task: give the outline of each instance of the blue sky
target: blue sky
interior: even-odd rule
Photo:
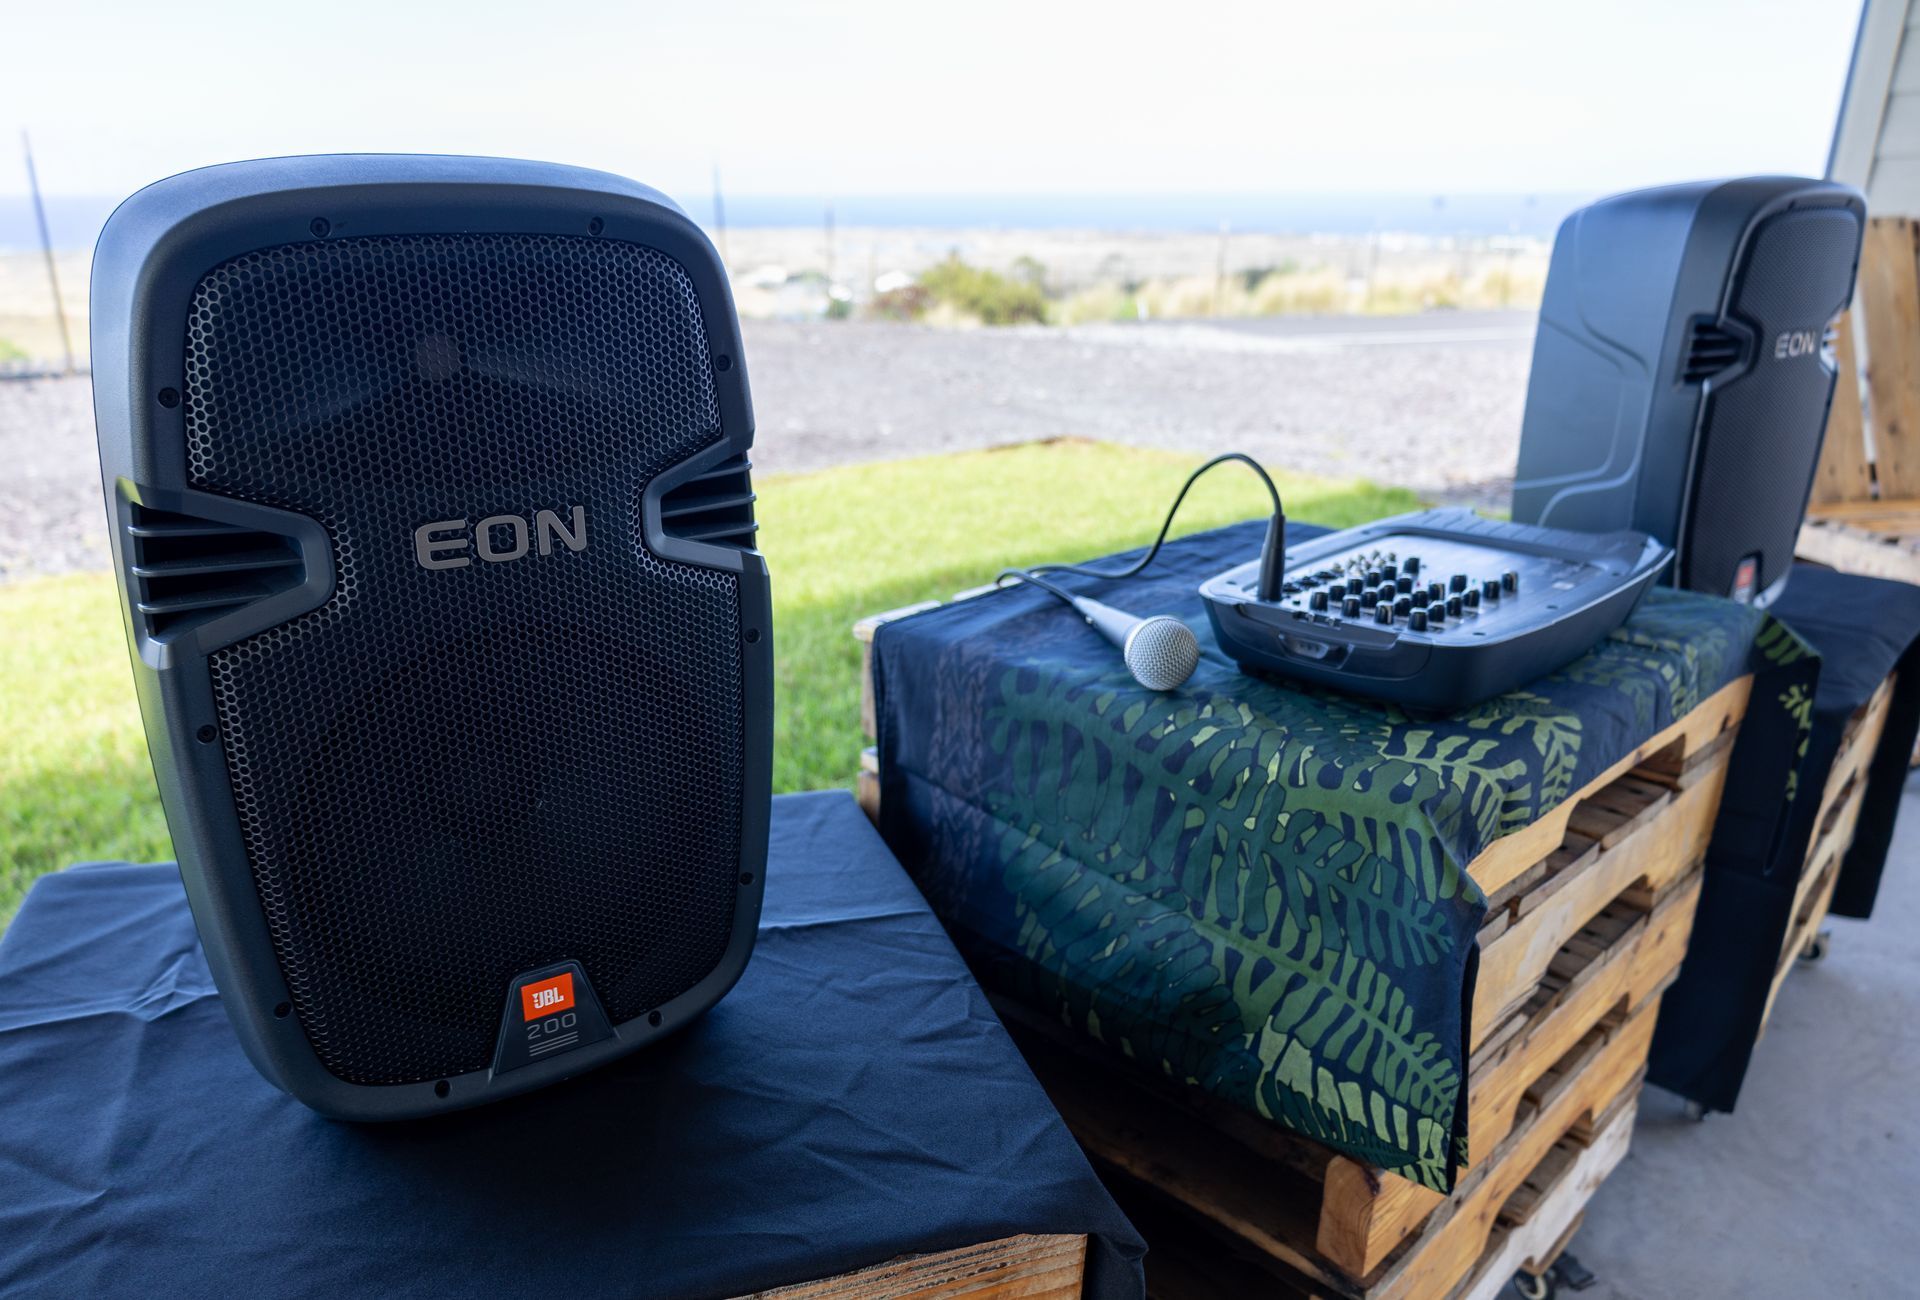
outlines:
[[[1268,3],[877,3],[460,3],[33,3],[9,0],[0,55],[0,126],[32,129],[44,187],[58,194],[117,195],[189,166],[263,154],[368,149],[511,154],[606,167],[683,195],[705,194],[715,163],[738,194],[1505,192],[1595,192],[1707,175],[1823,169],[1858,15],[1853,0],[1626,0],[1622,2]],[[25,189],[16,150],[0,144],[0,196]]]

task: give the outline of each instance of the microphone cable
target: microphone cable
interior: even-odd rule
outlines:
[[[1277,560],[1282,547],[1285,520],[1280,492],[1265,468],[1248,454],[1236,451],[1221,454],[1208,460],[1191,473],[1172,502],[1156,538],[1145,554],[1130,566],[1121,570],[1105,570],[1076,564],[1045,564],[1024,568],[1007,567],[996,576],[995,585],[1002,585],[1011,577],[1028,582],[1072,606],[1075,597],[1043,575],[1068,574],[1106,580],[1123,580],[1137,576],[1149,566],[1163,548],[1178,511],[1195,482],[1211,470],[1229,461],[1237,461],[1251,468],[1265,487],[1273,506],[1273,514],[1263,552],[1263,561]],[[1266,572],[1269,563],[1263,563],[1261,598],[1277,599],[1277,590],[1267,591]],[[1279,564],[1271,564],[1273,575],[1272,587],[1278,589]]]

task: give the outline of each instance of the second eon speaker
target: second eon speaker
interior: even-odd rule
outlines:
[[[1851,296],[1864,230],[1865,204],[1856,191],[1828,182],[1787,177],[1761,177],[1649,189],[1604,199],[1567,217],[1555,240],[1535,344],[1513,500],[1514,520],[1585,531],[1636,528],[1676,547],[1673,585],[1766,604],[1784,587],[1814,475],[1836,378],[1829,335]]]
[[[754,432],[737,323],[722,264],[699,229],[658,192],[604,173],[504,160],[345,155],[214,166],[155,184],[123,203],[100,236],[92,280],[94,382],[103,478],[138,692],[163,804],[200,935],[240,1043],[267,1078],[324,1113],[386,1119],[469,1105],[573,1075],[683,1025],[722,996],[744,969],[760,913],[770,797],[772,637],[766,569],[756,549],[747,453]]]

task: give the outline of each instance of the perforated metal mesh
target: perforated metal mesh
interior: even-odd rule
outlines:
[[[212,655],[218,717],[250,864],[301,1024],[328,1069],[360,1085],[420,1081],[489,1066],[509,978],[555,960],[579,959],[614,1022],[629,1020],[685,991],[716,966],[728,942],[737,883],[744,724],[738,594],[733,576],[661,560],[644,550],[638,503],[652,476],[720,438],[718,407],[697,299],[682,268],[655,250],[601,239],[522,236],[423,236],[332,240],[250,253],[209,273],[191,301],[185,395],[192,486],[313,515],[333,538],[339,589],[323,608]],[[416,562],[413,531],[425,522],[554,513],[570,525],[572,506],[586,508],[586,549],[553,538],[512,561],[486,562],[472,530],[450,530],[466,566],[432,572]],[[483,532],[494,555],[515,550],[518,530],[502,522]]]
[[[1730,593],[1741,560],[1752,553],[1760,556],[1759,586],[1763,588],[1784,574],[1790,565],[1824,431],[1835,378],[1811,351],[1795,356],[1776,356],[1774,350],[1783,331],[1800,331],[1817,339],[1848,299],[1860,236],[1857,220],[1847,208],[1794,210],[1764,219],[1754,233],[1732,304],[1733,313],[1756,330],[1761,355],[1751,370],[1710,394],[1680,577],[1683,586],[1722,595]]]

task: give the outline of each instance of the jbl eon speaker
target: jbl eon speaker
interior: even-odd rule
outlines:
[[[268,1079],[323,1113],[356,1120],[416,1116],[521,1092],[609,1060],[682,1026],[725,994],[747,962],[761,904],[770,794],[772,649],[767,571],[755,547],[748,453],[754,431],[736,316],[719,258],[693,223],[658,192],[607,174],[524,162],[440,157],[342,156],[258,161],[191,172],[143,189],[114,212],[97,246],[92,283],[94,385],[103,480],[138,692],[162,801],[206,955],[243,1047]]]
[[[1829,341],[1836,318],[1850,301],[1864,229],[1865,207],[1859,193],[1834,183],[1786,177],[1760,177],[1650,189],[1605,199],[1567,217],[1555,240],[1535,344],[1511,514],[1518,521],[1593,532],[1633,528],[1676,547],[1673,585],[1766,604],[1784,587],[1814,475],[1837,373]]]

